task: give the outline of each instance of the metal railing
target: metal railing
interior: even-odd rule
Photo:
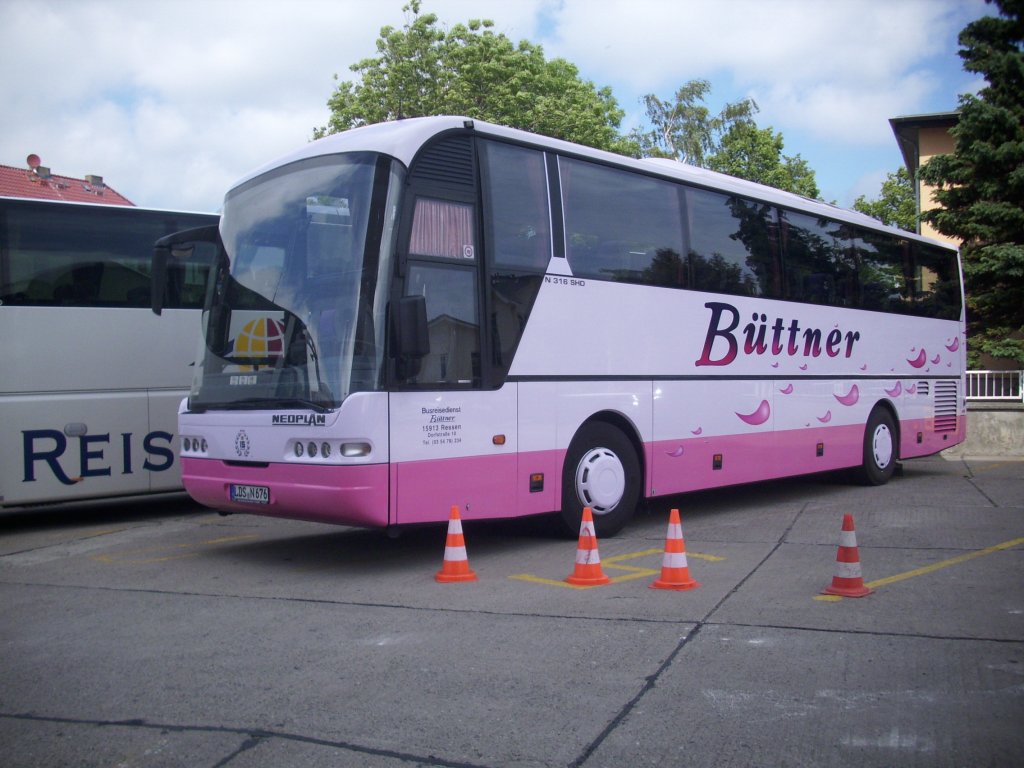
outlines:
[[[1024,371],[1020,370],[1002,371],[978,370],[968,370],[966,376],[966,399],[974,401],[1012,401],[1024,403],[1024,389],[1022,389],[1022,380],[1024,380]]]

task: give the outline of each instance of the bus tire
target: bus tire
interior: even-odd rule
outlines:
[[[572,439],[563,465],[561,523],[566,535],[578,535],[584,507],[591,507],[597,537],[615,535],[632,517],[639,502],[641,490],[641,471],[639,459],[632,443],[621,430],[606,422],[595,421],[584,424]]]
[[[876,486],[886,484],[893,475],[898,459],[898,444],[896,428],[891,413],[885,407],[876,407],[871,413],[866,426],[863,447],[863,463],[860,474],[863,484]]]

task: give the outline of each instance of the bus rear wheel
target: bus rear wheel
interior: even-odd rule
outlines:
[[[863,463],[860,474],[863,482],[868,485],[884,485],[893,476],[898,458],[897,434],[893,418],[887,409],[877,406],[871,413],[865,429],[863,452]]]
[[[631,519],[639,502],[641,488],[640,463],[634,446],[621,430],[605,422],[590,422],[583,425],[571,442],[563,465],[561,523],[567,536],[578,534],[584,506],[592,510],[597,537],[614,535]]]

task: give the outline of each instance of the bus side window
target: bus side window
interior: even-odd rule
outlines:
[[[489,248],[493,254],[493,262],[500,271],[516,271],[539,272],[546,268],[551,255],[551,243],[547,191],[547,181],[543,153],[496,142],[483,142],[481,146],[484,172],[484,194]]]
[[[685,270],[681,268],[684,250],[680,202],[676,185],[636,173],[607,168],[591,163],[564,158],[559,158],[559,165],[566,233],[566,254],[573,274],[581,277],[673,287],[685,287]]]
[[[776,214],[772,206],[743,198],[689,187],[687,191],[687,207],[690,248],[689,259],[693,277],[692,288],[738,295],[776,297],[780,295],[779,267]]]
[[[405,294],[409,296],[420,295],[426,299],[429,343],[429,352],[423,359],[416,384],[433,384],[470,385],[480,381],[480,337],[475,269],[434,263],[417,262],[410,264]]]

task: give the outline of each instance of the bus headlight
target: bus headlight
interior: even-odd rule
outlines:
[[[363,457],[369,455],[372,447],[366,442],[341,443],[341,452],[343,457],[350,458]]]

